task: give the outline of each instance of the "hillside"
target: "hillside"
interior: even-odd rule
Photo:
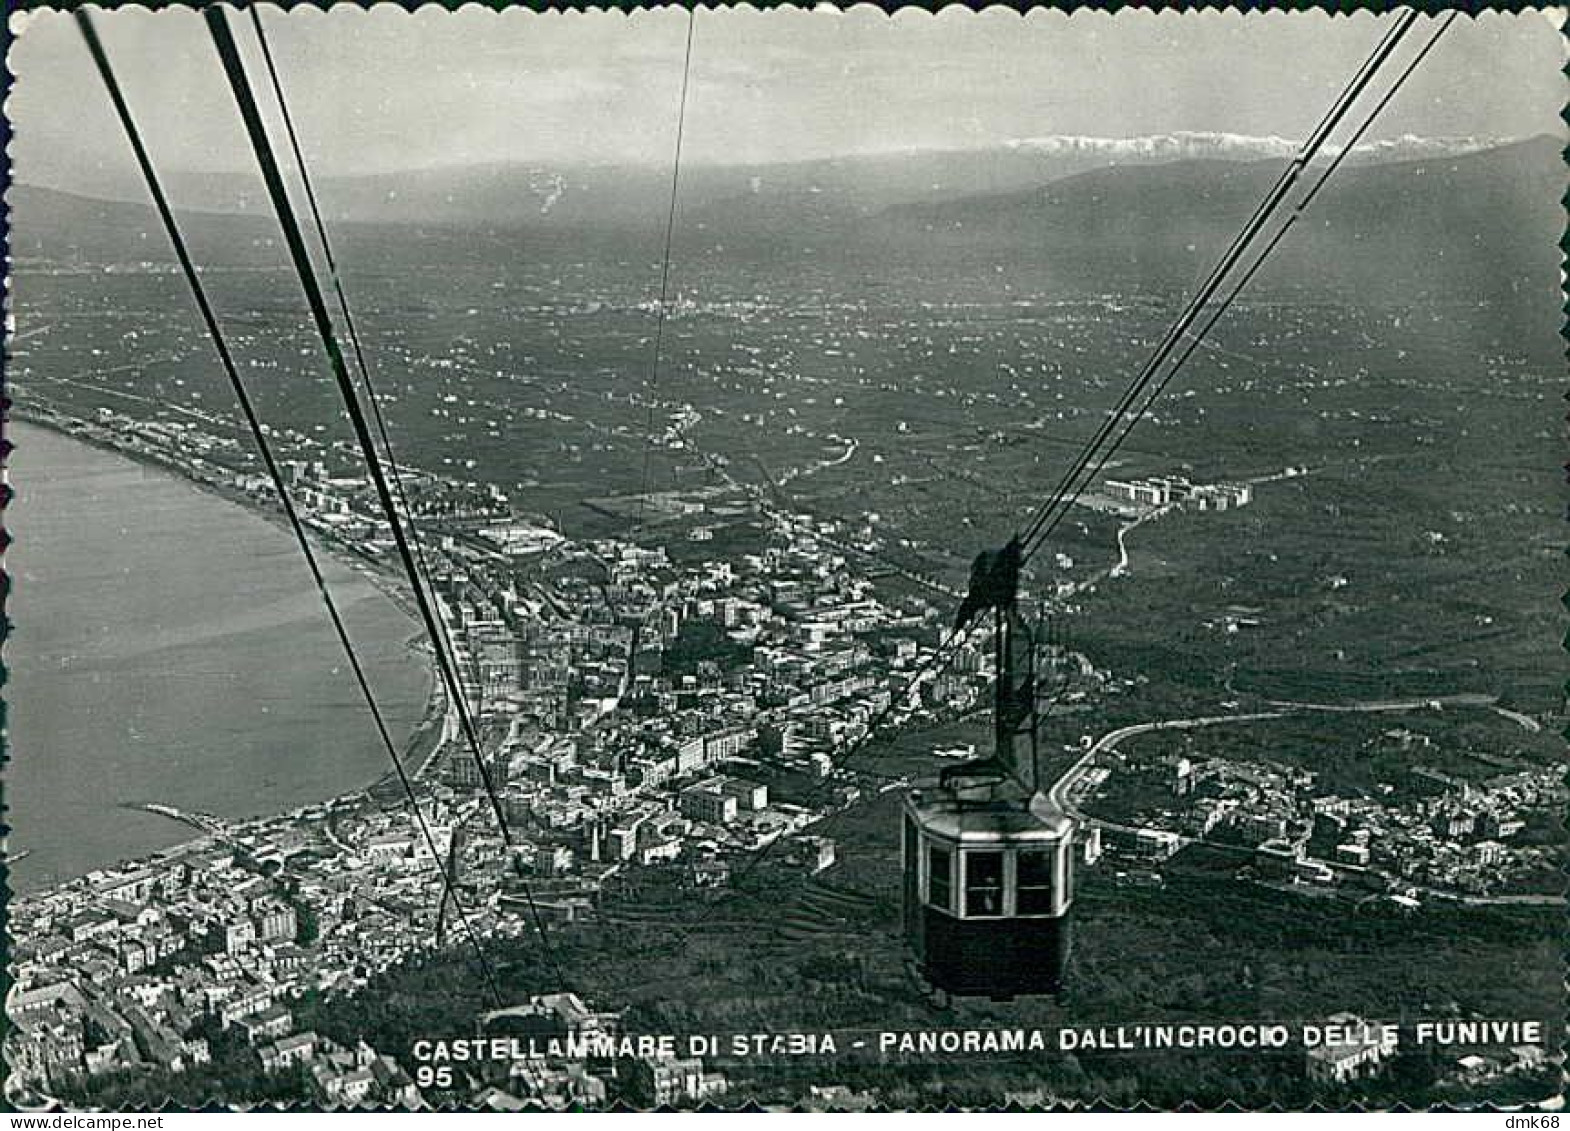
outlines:
[[[710,168],[685,183],[677,220],[676,261],[709,275],[733,267],[789,279],[792,262],[861,278],[905,271],[926,277],[998,275],[1021,289],[1075,293],[1189,287],[1215,258],[1279,173],[1281,162],[1211,160],[1108,166],[1022,187],[954,194],[961,184],[997,184],[1021,175],[1019,165],[994,164],[926,183],[939,200],[909,200],[873,210],[873,197],[916,191],[907,156],[899,157],[903,173],[855,194],[869,161],[773,167],[768,181],[749,180],[743,191]],[[1259,291],[1329,290],[1381,302],[1418,298],[1516,306],[1557,288],[1562,168],[1558,142],[1543,137],[1469,154],[1409,161],[1348,163],[1258,280]],[[390,270],[420,263],[488,263],[500,255],[540,261],[643,265],[658,259],[667,188],[634,180],[521,195],[500,166],[491,180],[469,176],[462,210],[467,218],[444,223],[337,223],[345,261]],[[22,186],[11,189],[13,252],[20,257],[93,264],[173,261],[152,209]],[[281,264],[276,224],[268,216],[186,212],[187,233],[198,261],[226,267]],[[402,206],[419,211],[442,184],[415,176],[400,181]],[[935,177],[951,155],[930,155],[924,176]]]
[[[1542,138],[1464,156],[1344,168],[1330,183],[1259,281],[1263,287],[1322,286],[1380,297],[1471,295],[1498,302],[1527,288],[1557,288],[1563,170],[1558,141]],[[961,261],[1040,262],[1061,281],[1089,288],[1187,284],[1208,267],[1281,172],[1280,161],[1242,163],[1186,162],[1141,168],[1102,169],[1028,190],[890,209],[878,217],[873,230],[890,250],[922,242]]]
[[[1014,192],[1100,169],[1130,168],[1190,161],[1248,162],[1289,157],[1296,145],[1287,139],[1215,133],[1180,133],[1124,138],[1057,135],[1016,139],[963,150],[911,150],[775,163],[685,165],[681,172],[681,209],[699,211],[730,202],[747,202],[769,218],[805,204],[805,214],[864,216],[892,207]],[[330,220],[348,222],[551,228],[603,227],[662,218],[670,190],[670,170],[663,165],[558,165],[478,161],[467,165],[333,176],[316,172],[318,195]],[[159,170],[169,197],[191,211],[255,215],[266,208],[259,179],[252,171],[201,173],[169,168]],[[107,201],[141,203],[146,192],[129,163],[108,161],[91,170],[87,179],[69,184],[33,179],[25,165],[13,171],[17,182]],[[1484,150],[1503,143],[1479,138],[1422,138],[1409,136],[1360,145],[1349,158],[1350,165],[1382,164],[1413,158],[1439,158]]]

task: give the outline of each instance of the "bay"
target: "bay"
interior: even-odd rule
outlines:
[[[286,529],[181,478],[34,425],[11,424],[10,481],[17,494],[3,516],[13,541],[4,561],[13,581],[6,611],[14,628],[4,647],[9,758],[3,777],[9,851],[28,855],[11,866],[10,886],[22,893],[190,839],[193,831],[167,818],[125,807],[152,801],[233,818],[280,812],[365,786],[390,766],[293,538]],[[416,624],[357,570],[328,560],[325,570],[396,739],[409,734],[420,720],[431,687],[428,664],[412,649]]]

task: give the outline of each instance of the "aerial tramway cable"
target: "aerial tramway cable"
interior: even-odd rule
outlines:
[[[1054,528],[1096,472],[1084,476],[1085,469],[1134,404],[1252,243],[1331,135],[1416,22],[1417,12],[1406,10],[1345,87],[1215,265],[1176,321],[1169,327],[1133,381],[1021,536],[1026,560],[1040,547],[1049,529]]]
[[[365,357],[356,323],[352,315],[345,290],[295,124],[267,38],[258,6],[252,5],[250,13],[256,36],[289,142],[295,165],[299,174],[315,229],[351,346],[358,372],[387,463],[391,482],[414,546],[420,581],[433,595],[432,574],[403,482],[404,476],[397,459],[375,384]],[[442,939],[450,888],[444,888],[437,918],[437,938]],[[451,655],[456,653],[445,619],[438,616],[443,645]]]
[[[1451,13],[1388,90],[1376,109],[1336,155],[1240,279],[1213,309],[1197,333],[1190,336],[1182,353],[1174,359],[1168,371],[1151,392],[1145,408],[1157,399],[1205,339],[1207,335],[1251,281],[1309,206],[1363,135],[1374,119],[1414,71],[1460,13]],[[1089,478],[1093,480],[1108,460],[1120,447],[1138,421],[1138,416],[1126,421],[1118,436],[1092,470]],[[1055,526],[1056,521],[1043,529],[1042,538],[1049,536]]]
[[[315,325],[328,359],[383,512],[388,521],[405,574],[409,580],[452,704],[455,708],[505,846],[510,852],[514,845],[503,806],[496,791],[453,656],[444,647],[439,615],[420,583],[416,557],[400,520],[389,481],[332,325],[319,284],[236,43],[221,6],[214,5],[203,13],[238,107]],[[553,973],[563,985],[567,984],[530,886],[520,875],[520,885]]]
[[[1188,335],[1184,347],[1137,413],[1126,417],[1116,438],[1099,456],[1078,490],[1068,500],[1069,506],[1126,440],[1134,428],[1234,302],[1247,287],[1288,233],[1375,121],[1453,23],[1457,13],[1451,13],[1401,71],[1292,210],[1287,218],[1220,302],[1214,306],[1198,330]],[[1027,555],[1042,545],[1067,512],[1067,504],[1039,531],[1033,544],[1027,546]],[[1376,54],[1396,45],[1395,32],[1410,29],[1413,21],[1406,21],[1387,34]],[[1047,712],[1057,703],[1055,695],[1046,707]],[[1321,147],[1328,138],[1327,133],[1318,138]]]
[[[667,312],[668,292],[680,178],[680,172],[692,55],[696,8],[689,8],[683,56],[683,66],[678,105],[668,205],[664,230],[663,253],[655,330],[650,368],[644,386],[647,408],[636,527],[641,528],[644,522],[651,479],[651,466],[660,365]],[[615,617],[622,615],[602,587],[602,595]],[[642,628],[641,622],[634,630],[632,650],[636,651]],[[634,662],[636,656],[628,655],[629,666]]]
[[[1198,331],[1188,335],[1184,348],[1152,391],[1140,411],[1124,420],[1119,434],[1098,458],[1084,483],[1092,482],[1111,457],[1120,448],[1139,421],[1203,342],[1220,319],[1248,286],[1298,220],[1350,154],[1352,150],[1453,23],[1459,13],[1450,13],[1408,63],[1319,175],[1307,192],[1296,204],[1287,218],[1220,302],[1214,306]],[[1068,511],[1066,506],[1040,532],[1034,546],[1039,548]],[[1050,698],[1044,709],[1049,713],[1062,692],[1060,687],[1058,693]]]
[[[1199,314],[1285,200],[1292,187],[1387,62],[1419,16],[1409,9],[1383,37],[1348,83],[1209,274],[1198,293],[1171,327],[1116,407],[1091,438],[1029,526],[1023,540],[1023,559],[1034,553],[1113,451],[1127,436],[1174,375],[1264,263],[1292,225],[1455,19],[1453,12],[1383,94],[1280,229],[1194,335],[1188,333]],[[876,715],[862,736],[834,761],[833,769],[843,769],[869,745],[903,698],[927,675],[947,670],[968,632],[968,626],[959,626],[903,684],[900,694]],[[1189,339],[1178,360],[1143,406],[1131,416],[1129,411],[1183,338]],[[757,849],[735,879],[748,875],[785,837],[776,838]],[[1111,450],[1099,452],[1118,425],[1123,427]],[[1094,470],[1081,483],[1082,473],[1100,454]]]
[[[414,512],[406,493],[400,468],[380,404],[380,399],[363,350],[357,326],[350,309],[338,264],[330,241],[309,170],[263,25],[259,6],[252,5],[249,10],[258,42],[312,217],[315,231],[320,244],[360,377],[388,466],[390,479],[410,532],[420,573],[428,588],[431,583],[431,573],[415,523]],[[449,653],[454,649],[444,623],[439,621]]]
[[[1025,558],[1034,553],[1280,242],[1359,139],[1453,20],[1442,24],[1235,285],[1210,312],[1197,333],[1189,332],[1255,240],[1274,216],[1297,180],[1390,57],[1418,17],[1412,12],[1403,13],[1257,208],[1192,300],[1167,332],[1135,380],[1086,446],[1022,535]],[[391,525],[399,554],[410,579],[445,682],[474,756],[503,839],[511,847],[507,823],[485,762],[450,646],[444,644],[444,629],[420,582],[420,570],[399,518],[394,498],[336,338],[264,126],[252,96],[242,61],[220,8],[204,13],[233,90],[303,287],[378,496]],[[264,457],[364,688],[364,680],[265,441],[85,12],[77,13],[152,187],[157,202],[212,334],[242,401],[242,406],[263,448]],[[945,668],[968,633],[968,625],[960,625],[906,681],[899,695],[875,716],[860,739],[836,763],[836,769],[850,762],[914,686],[940,665]],[[678,176],[682,121],[678,118],[677,167],[673,169],[672,197],[667,227],[652,377],[656,380],[668,297],[668,281]],[[360,347],[308,182],[308,192],[356,352]],[[524,889],[543,943],[559,978],[562,978],[533,898],[526,884]],[[1176,360],[1137,411],[1134,406],[1176,352]],[[783,837],[770,841],[754,854],[742,877]],[[686,66],[690,66],[692,27],[689,13]],[[396,764],[413,801],[413,793],[395,755]],[[645,451],[645,497],[650,453]],[[288,125],[297,156],[300,154],[291,123]],[[688,78],[684,69],[682,115]],[[270,56],[266,56],[282,103]],[[384,444],[387,437],[384,423],[379,424]],[[652,441],[652,400],[649,439]],[[392,463],[390,443],[387,462]]]
[[[1306,210],[1333,175],[1361,141],[1374,122],[1461,14],[1453,10],[1448,14],[1422,47],[1408,63],[1360,125],[1341,147],[1297,206],[1287,223],[1291,223]]]
[[[1076,481],[1098,447],[1136,401],[1164,357],[1187,330],[1205,302],[1258,230],[1262,227],[1325,140],[1411,26],[1417,15],[1408,11],[1387,31],[1377,46],[1352,77],[1299,150],[1298,155],[1287,165],[1202,283],[1177,320],[1170,324],[1141,370],[1054,489],[1022,537],[1028,556],[1040,543],[1039,533],[1047,521],[1060,508],[1066,511]]]
[[[1113,428],[1122,422],[1160,364],[1170,353],[1170,345],[1179,342],[1205,303],[1278,208],[1301,171],[1313,159],[1333,131],[1383,66],[1418,16],[1409,10],[1385,35],[1340,94],[1305,143],[1300,152],[1259,205],[1213,269],[1199,293],[1163,337],[1162,342],[1115,409],[1086,444],[1021,539],[1024,560],[1042,544],[1044,521],[1069,505],[1085,488],[1083,482],[1074,488],[1081,472],[1094,458]],[[1388,94],[1374,109],[1359,131],[1359,136],[1389,100]],[[848,761],[866,741],[864,737],[841,761]],[[1133,419],[1134,424],[1149,407],[1149,402]],[[951,651],[956,641],[952,638],[942,651]],[[1398,82],[1412,72],[1410,67]]]
[[[434,836],[423,813],[345,623],[290,494],[264,427],[239,372],[163,189],[89,11],[80,7],[75,13],[76,22],[115,109],[203,321],[282,508],[372,719],[379,737],[388,754],[424,840],[435,859],[440,858]],[[491,993],[500,1005],[502,1000],[491,964],[469,918],[469,912],[443,872],[443,882],[458,911]]]
[[[1450,13],[1392,82],[1383,95],[1323,169],[1305,194],[1292,209],[1283,223],[1238,280],[1212,309],[1196,333],[1186,334],[1187,340],[1164,376],[1157,382],[1139,410],[1121,421],[1121,429],[1115,439],[1099,453],[1079,487],[1036,533],[1033,543],[1027,545],[1027,555],[1044,543],[1066,514],[1073,501],[1100,472],[1221,318],[1248,285],[1375,121],[1453,23],[1459,13]],[[1152,377],[1169,358],[1184,336],[1179,334],[1149,370]]]
[[[1021,567],[1096,475],[1272,253],[1311,200],[1449,24],[1443,24],[1367,116],[1332,163],[1195,334],[1189,329],[1274,217],[1298,179],[1416,20],[1402,19],[1280,179],[1146,365],[1116,411],[1109,416],[1023,540],[1018,532],[1003,549],[981,553],[972,565],[970,587],[956,623],[963,625],[983,609],[992,611],[997,672],[993,698],[994,748],[990,756],[938,774],[937,787],[906,790],[901,826],[904,932],[914,972],[941,993],[1009,999],[1017,995],[1060,994],[1067,984],[1072,947],[1075,810],[1063,793],[1068,777],[1044,790],[1039,768],[1040,688],[1035,676],[1034,635],[1019,613],[1018,581]],[[1141,406],[1138,398],[1187,336],[1187,346]],[[964,885],[959,901],[954,900],[954,885]],[[1013,651],[1023,639],[1027,652]]]
[[[679,98],[668,209],[665,223],[663,258],[650,374],[645,391],[648,402],[641,489],[639,496],[639,526],[643,521],[650,484],[651,462],[658,382],[664,335],[668,312],[668,289],[678,197],[679,180],[691,66],[696,7],[688,9],[682,76]]]

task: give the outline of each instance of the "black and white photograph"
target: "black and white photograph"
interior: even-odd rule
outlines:
[[[1564,1088],[1566,910],[1565,450],[1563,9],[1381,8],[1373,11],[684,5],[574,10],[339,4],[25,7],[8,15],[3,519],[4,1099],[11,1113],[291,1112],[1468,1110],[1558,1112]]]

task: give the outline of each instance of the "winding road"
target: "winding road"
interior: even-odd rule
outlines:
[[[1137,827],[1119,824],[1087,816],[1078,808],[1075,798],[1077,788],[1093,765],[1097,756],[1113,749],[1126,740],[1137,735],[1162,730],[1183,730],[1267,720],[1312,713],[1407,713],[1446,707],[1464,707],[1491,710],[1528,729],[1536,729],[1536,720],[1498,710],[1494,697],[1477,692],[1409,700],[1338,704],[1286,701],[1270,701],[1271,710],[1257,713],[1210,716],[1158,721],[1126,726],[1103,735],[1079,757],[1049,789],[1048,798],[1065,813],[1077,821],[1120,831],[1137,831]]]
[[[1272,702],[1273,710],[1254,713],[1176,719],[1131,725],[1109,732],[1092,744],[1048,789],[1049,800],[1079,825],[1092,825],[1117,832],[1137,834],[1142,828],[1089,816],[1077,805],[1077,790],[1099,756],[1135,736],[1160,730],[1184,730],[1268,720],[1313,713],[1407,713],[1450,706],[1489,710],[1529,730],[1541,729],[1535,719],[1498,707],[1493,697],[1475,692],[1434,698],[1402,701],[1343,704]],[[1522,894],[1491,896],[1469,896],[1418,885],[1419,890],[1432,897],[1471,906],[1503,905],[1556,906],[1566,903],[1564,895]],[[1179,836],[1179,843],[1185,847],[1204,838]]]
[[[1093,743],[1050,788],[1047,794],[1050,801],[1077,822],[1096,825],[1118,831],[1137,832],[1139,828],[1090,817],[1078,808],[1075,797],[1076,790],[1099,755],[1116,748],[1122,742],[1137,735],[1162,730],[1184,730],[1281,718],[1294,712],[1279,710],[1252,714],[1197,717],[1129,725],[1108,733]]]

